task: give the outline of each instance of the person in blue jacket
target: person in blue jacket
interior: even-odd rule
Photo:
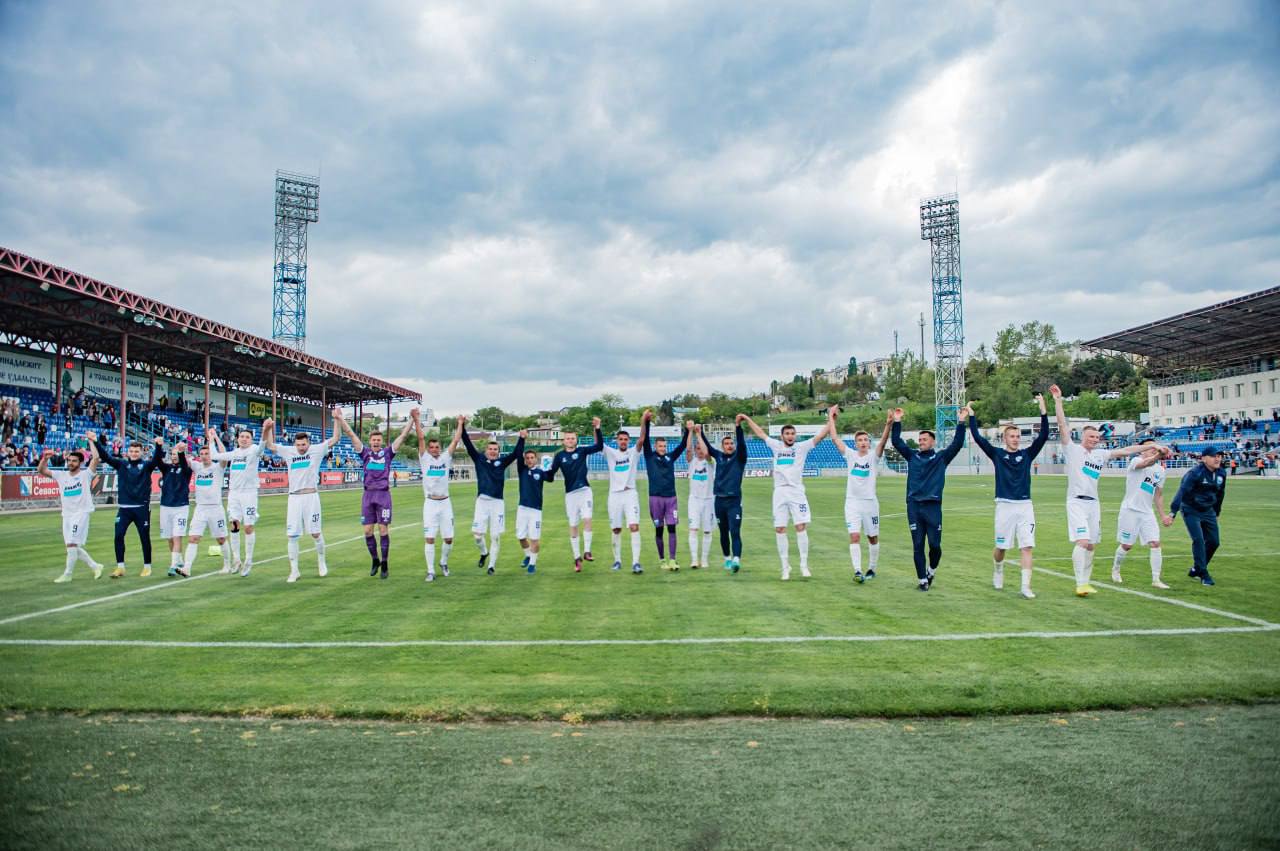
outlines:
[[[932,430],[921,430],[918,440],[918,449],[911,448],[901,438],[902,408],[896,408],[893,413],[894,420],[891,433],[891,444],[907,463],[906,512],[913,545],[913,558],[918,580],[918,589],[925,592],[930,589],[941,560],[942,502],[946,468],[957,456],[964,443],[965,427],[958,425],[951,443],[940,454],[936,449],[936,436]],[[963,423],[972,412],[968,405],[958,411],[959,422]],[[925,541],[929,543],[928,564],[925,558]]]
[[[483,454],[475,447],[465,428],[466,417],[458,417],[462,427],[461,436],[464,446],[474,465],[478,494],[476,499],[472,531],[479,553],[478,567],[485,568],[487,563],[487,575],[494,575],[500,547],[500,538],[505,529],[504,489],[506,468],[520,458],[523,453],[525,439],[523,431],[511,453],[500,456],[500,447],[496,441],[488,440]],[[489,544],[484,543],[486,530],[489,534]]]
[[[735,575],[741,568],[742,541],[741,536],[742,506],[742,481],[746,468],[748,456],[742,424],[747,415],[737,414],[734,437],[727,436],[722,437],[720,450],[712,447],[700,425],[693,426],[697,440],[701,442],[708,455],[716,461],[713,491],[714,499],[714,511],[719,528],[721,546],[724,557],[724,568]]]
[[[1221,469],[1222,460],[1218,451],[1210,445],[1201,452],[1201,462],[1185,474],[1171,505],[1171,516],[1176,517],[1180,510],[1191,539],[1194,564],[1188,575],[1199,579],[1203,585],[1212,587],[1215,583],[1208,570],[1209,563],[1221,544],[1218,521],[1225,495],[1226,476]]]
[[[130,526],[136,526],[140,541],[144,565],[139,576],[150,577],[152,565],[152,545],[150,537],[150,508],[152,485],[152,475],[163,455],[162,443],[156,443],[152,457],[143,460],[143,445],[136,440],[129,443],[124,457],[113,456],[104,437],[89,432],[88,438],[96,443],[102,462],[115,470],[117,479],[117,514],[114,530],[114,543],[117,566],[110,575],[112,579],[125,577],[125,536]]]

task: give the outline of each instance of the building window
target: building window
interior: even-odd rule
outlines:
[[[1185,417],[1179,417],[1178,420],[1179,424],[1183,424],[1187,421]]]
[[[1159,407],[1159,398],[1158,394],[1153,394],[1151,400],[1151,408]]]
[[[1178,404],[1181,405],[1185,404],[1185,392],[1178,392],[1177,397],[1178,395]]]
[[[1213,401],[1214,397],[1214,392],[1212,388],[1206,388],[1206,401]]]
[[[1220,398],[1225,401],[1228,397],[1228,393],[1229,389],[1225,384],[1220,387]]]
[[[1274,394],[1276,391],[1276,381],[1278,380],[1274,379],[1270,379],[1270,392]]]
[[[1257,396],[1260,392],[1260,381],[1252,381],[1252,393]]]
[[[1236,383],[1235,386],[1235,397],[1239,398],[1243,396],[1244,384],[1242,383]],[[1243,412],[1240,413],[1243,415]]]
[[[1261,409],[1255,409],[1254,412],[1254,417],[1261,417],[1263,413]]]
[[[1165,407],[1172,405],[1172,394],[1165,394]]]
[[[1199,402],[1199,392],[1200,391],[1196,390],[1191,391],[1192,395],[1192,402]]]

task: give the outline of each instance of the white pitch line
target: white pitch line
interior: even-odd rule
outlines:
[[[1250,633],[1280,630],[1280,625],[1263,626],[1130,629],[1077,631],[1042,631],[889,635],[885,634],[835,636],[703,637],[636,639],[535,639],[453,640],[437,639],[386,641],[188,641],[84,639],[0,639],[1,646],[67,647],[131,647],[173,649],[220,649],[225,648],[282,650],[307,649],[444,647],[485,648],[694,645],[733,645],[833,643],[948,642],[1023,639],[1050,640],[1054,639],[1162,636]]]
[[[1206,606],[1171,597],[1162,596],[1097,580],[1091,580],[1090,584],[1104,588],[1182,607],[1226,618],[1250,623],[1264,629],[1280,629],[1280,625],[1274,624],[1265,620]],[[1035,567],[1036,571],[1057,577],[1075,581],[1075,576],[1043,567]]]
[[[50,609],[13,616],[0,620],[0,626],[107,602],[162,589],[178,587],[185,583],[223,574],[218,569],[202,574],[163,582],[103,597],[87,600]],[[326,542],[326,547],[331,547],[364,539],[362,535],[332,542]],[[254,567],[287,558],[286,553],[254,562]],[[419,524],[412,523],[391,527],[394,530],[412,527]],[[315,546],[299,551],[303,553],[315,552]]]

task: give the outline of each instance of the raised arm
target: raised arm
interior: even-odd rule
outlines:
[[[417,413],[419,409],[415,408],[411,413],[411,419],[407,421],[400,434],[393,441],[391,445],[392,454],[398,453],[406,439],[416,420],[412,415]],[[356,446],[358,453],[361,447]]]
[[[748,453],[743,430],[740,423],[735,428],[735,435],[736,443],[735,454],[739,462],[745,467],[748,459]]]
[[[689,437],[690,428],[692,424],[691,421],[686,421],[682,429],[681,439],[674,449],[670,451],[669,455],[673,458],[677,458],[684,453],[690,442]]]
[[[276,451],[276,443],[274,437],[274,420],[269,418],[263,421],[262,428],[262,444],[265,449],[274,452]]]
[[[580,454],[587,455],[597,453],[603,450],[605,446],[601,429],[601,421],[599,417],[594,417],[593,422],[594,438],[595,442],[592,447],[584,448],[579,450]]]
[[[903,414],[902,408],[897,408],[892,411],[891,442],[896,451],[906,460],[910,460],[916,454],[914,450],[901,439],[901,421]]]
[[[1164,452],[1165,447],[1159,444],[1133,444],[1133,445],[1117,448],[1109,452],[1109,458],[1114,459],[1138,454],[1148,450],[1154,447]]]
[[[750,416],[743,414],[738,414],[737,421],[738,431],[741,432],[741,424],[745,421],[751,430],[759,439],[767,441],[770,437],[755,422]]]
[[[948,464],[956,457],[963,446],[965,437],[965,429],[958,425],[956,429],[951,442],[943,453],[942,453],[944,464]],[[967,406],[959,412],[962,417],[972,417],[972,410],[970,406]]]
[[[426,442],[420,420],[420,412],[415,408],[411,413],[411,421],[416,434],[419,458],[421,459],[426,453]]]
[[[828,412],[828,429],[831,433],[833,442],[842,455],[847,456],[856,451],[845,444],[843,440],[839,437],[837,423],[836,410],[834,405]],[[886,424],[886,435],[888,426]]]
[[[466,416],[459,416],[459,425],[461,432],[461,439],[467,453],[474,463],[479,463],[482,457],[472,442],[465,428]]]
[[[345,420],[345,418],[338,413],[339,409],[335,409],[335,422],[351,441],[357,454],[363,453],[364,445],[360,438]],[[407,423],[405,430],[406,434],[409,426]],[[404,435],[403,432],[399,440],[403,439]],[[398,449],[398,442],[395,448]],[[335,437],[337,433],[335,430]]]
[[[839,411],[838,405],[831,405],[828,410],[829,419],[822,430],[812,438],[815,447],[819,444],[829,435],[838,443],[842,442],[835,439],[836,431],[835,418]]]
[[[95,473],[101,460],[101,456],[99,453],[97,443],[93,441],[90,441],[89,450],[90,448],[90,455],[89,470],[91,474]]]
[[[340,442],[342,435],[338,425],[343,423],[343,419],[340,408],[335,407],[332,414],[334,422],[334,427],[332,436],[323,443],[326,451],[330,450]]]
[[[977,420],[975,415],[970,413],[967,422],[970,433],[974,441],[981,451],[990,458],[994,459],[994,449],[990,443],[980,434]]]
[[[503,468],[522,458],[527,434],[527,430],[522,429],[518,434],[518,439],[512,451],[503,457],[501,461]]]
[[[86,437],[91,447],[98,449],[98,456],[101,461],[112,467],[116,467],[118,460],[111,454],[110,450],[105,441],[105,437],[100,435],[95,432],[87,432]]]
[[[652,448],[649,437],[649,423],[652,415],[650,410],[646,409],[642,415],[642,419],[639,439],[638,441],[642,449],[644,456],[648,459],[652,454]]]
[[[890,411],[887,416],[880,440],[875,450],[877,457],[883,457],[885,449],[889,442],[890,436],[890,432],[893,421],[893,412]]]
[[[448,447],[447,451],[450,458],[455,453],[461,440],[461,438],[465,431],[465,418],[459,418],[452,440]]]
[[[1061,390],[1058,385],[1054,384],[1049,387],[1050,392],[1054,399],[1055,415],[1059,432],[1059,442],[1064,448],[1073,442],[1069,430],[1064,410]]]
[[[1040,413],[1040,432],[1029,447],[1029,456],[1033,459],[1037,456],[1046,444],[1048,439],[1049,426],[1045,400],[1043,394],[1037,393],[1035,397],[1039,407]]]
[[[695,439],[701,441],[709,456],[718,462],[724,459],[723,453],[719,450],[711,446],[710,442],[706,438],[705,431],[702,424],[694,425],[695,433]],[[692,459],[692,450],[690,450],[690,459]]]
[[[48,469],[48,459],[53,455],[53,450],[49,448],[45,448],[42,453],[37,466],[36,471],[38,475],[49,478],[54,478]]]

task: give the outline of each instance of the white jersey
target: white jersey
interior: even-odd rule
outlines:
[[[807,456],[815,445],[815,440],[811,438],[797,442],[789,447],[779,440],[769,437],[764,441],[774,455],[773,468],[773,475],[775,490],[786,488],[803,490],[803,472]]]
[[[259,460],[263,451],[260,444],[255,444],[243,449],[237,446],[228,451],[211,453],[211,459],[220,462],[226,462],[229,473],[229,490],[239,492],[251,491],[255,492],[259,490]]]
[[[195,488],[195,502],[197,506],[221,506],[222,500],[223,464],[219,463],[213,463],[206,467],[199,461],[189,462],[194,474],[192,478]]]
[[[73,474],[65,470],[52,470],[48,473],[57,483],[60,489],[61,511],[64,517],[80,515],[94,511],[94,503],[91,489],[92,475],[87,466],[82,468]]]
[[[689,477],[690,481],[689,498],[694,499],[709,499],[713,496],[714,474],[713,460],[709,458],[699,459],[695,454],[689,462]]]
[[[609,469],[609,489],[611,493],[617,493],[635,489],[636,473],[640,451],[638,447],[632,446],[624,452],[606,445],[602,451],[606,458]]]
[[[439,457],[433,457],[429,452],[421,455],[419,459],[422,475],[422,484],[425,495],[429,498],[441,498],[449,496],[449,488],[450,472],[452,468],[452,456],[442,451]]]
[[[306,454],[300,454],[293,444],[278,445],[276,451],[288,464],[288,481],[289,493],[293,494],[318,488],[320,466],[330,448],[323,443],[311,445]]]
[[[859,454],[856,449],[844,453],[848,473],[846,499],[854,499],[863,500],[876,499],[877,457],[874,450],[869,450],[865,455]]]
[[[1068,498],[1085,497],[1096,500],[1098,496],[1098,481],[1110,455],[1110,451],[1100,446],[1088,452],[1078,443],[1073,442],[1063,446],[1068,478]]]
[[[1136,456],[1130,460],[1126,476],[1126,492],[1121,508],[1147,513],[1152,511],[1155,491],[1163,485],[1166,475],[1165,469],[1159,462],[1144,468],[1135,467],[1141,461],[1140,456]]]

